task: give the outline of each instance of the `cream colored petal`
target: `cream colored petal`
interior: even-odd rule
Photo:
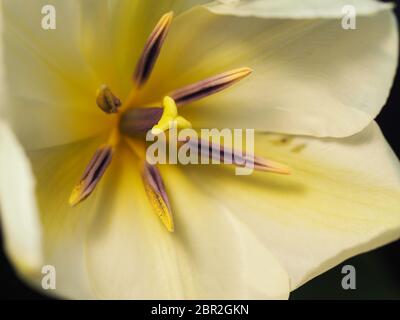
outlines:
[[[258,154],[291,166],[293,173],[289,176],[275,175],[255,172],[252,176],[234,176],[234,170],[225,170],[220,167],[207,167],[185,168],[185,172],[193,181],[206,190],[218,201],[228,207],[278,259],[287,271],[291,280],[291,288],[295,289],[307,281],[350,257],[385,244],[400,237],[400,169],[399,162],[386,142],[376,124],[371,124],[367,129],[355,136],[340,140],[330,139],[321,140],[296,137],[280,137],[276,135],[261,135],[256,138],[256,149]]]
[[[23,274],[35,274],[40,270],[42,263],[41,228],[35,197],[35,184],[30,165],[28,160],[21,146],[8,126],[0,121],[0,219],[6,250],[8,255],[17,268],[18,271]]]
[[[106,118],[96,106],[95,101],[96,92],[103,79],[97,79],[85,61],[80,48],[80,36],[79,12],[78,1],[4,0],[1,14],[4,20],[4,31],[2,35],[6,73],[5,84],[9,99],[4,111],[24,146],[30,148],[38,148],[61,144],[91,136],[104,129]],[[45,14],[41,14],[43,6],[53,4],[56,9],[56,30],[43,30],[41,22]]]
[[[44,229],[45,255],[44,263],[55,266],[57,273],[57,290],[41,292],[71,298],[134,298],[138,299],[192,297],[217,298],[244,297],[285,299],[288,295],[288,279],[286,274],[269,252],[254,238],[246,228],[223,207],[214,207],[212,202],[208,205],[205,197],[173,168],[162,168],[163,174],[173,204],[177,233],[169,234],[150,207],[141,181],[140,174],[130,151],[118,150],[116,157],[94,194],[76,208],[70,208],[67,201],[70,192],[100,141],[91,140],[66,146],[31,152],[29,156],[33,164],[35,174],[38,178],[38,196]],[[193,191],[193,198],[189,197],[180,190]],[[40,291],[40,277],[35,282]]]
[[[3,46],[0,41],[0,98],[0,118],[3,118],[4,114],[4,105],[6,104],[6,100],[5,79],[4,61],[3,52]],[[0,15],[0,35],[4,34],[3,33],[3,18],[1,14]],[[0,2],[0,13],[3,9],[2,8],[2,2]]]
[[[137,165],[131,159],[128,151],[126,154],[119,153],[119,157],[113,164],[113,174],[107,182],[108,188],[104,190],[101,209],[99,210],[88,238],[86,251],[88,271],[94,291],[99,298],[124,299],[241,299],[249,298],[262,299],[285,299],[288,295],[288,280],[286,274],[273,257],[227,209],[204,195],[175,167],[161,167],[161,172],[170,198],[175,224],[175,233],[168,232],[150,206],[146,196]]]
[[[290,0],[217,0],[206,6],[213,13],[239,16],[246,17],[250,16],[264,18],[291,18],[300,19],[304,18],[342,18],[344,15],[343,8],[350,6],[354,7],[357,15],[368,15],[373,14],[381,10],[394,7],[392,3],[384,3],[373,0],[325,0],[322,2],[319,0],[302,0],[304,1]]]
[[[97,148],[105,139],[98,138],[58,147],[31,152],[29,155],[37,181],[37,196],[43,228],[44,258],[44,264],[54,266],[56,271],[56,290],[42,290],[41,283],[41,277],[31,279],[41,293],[76,299],[90,299],[95,297],[88,282],[84,256],[84,241],[88,227],[96,213],[99,197],[103,184],[101,183],[95,192],[85,201],[75,208],[71,208],[68,202],[69,196]]]
[[[384,11],[372,16],[357,18],[357,30],[343,30],[340,19],[310,19],[306,20],[241,18],[229,16],[213,15],[200,7],[187,13],[175,21],[153,77],[143,95],[137,99],[139,104],[147,103],[146,97],[158,98],[175,89],[227,70],[245,66],[254,69],[252,75],[234,87],[219,94],[182,108],[181,114],[198,128],[252,128],[259,130],[318,136],[330,136],[341,137],[353,134],[363,129],[376,116],[387,99],[394,75],[397,62],[398,38],[395,19],[391,11]]]

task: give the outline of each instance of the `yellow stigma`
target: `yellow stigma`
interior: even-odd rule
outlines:
[[[163,99],[163,104],[164,110],[162,116],[158,123],[152,129],[152,134],[157,135],[168,130],[175,124],[178,129],[192,128],[192,126],[190,122],[184,118],[178,115],[177,107],[175,101],[171,97],[167,96]]]

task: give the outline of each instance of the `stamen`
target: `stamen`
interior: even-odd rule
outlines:
[[[117,113],[122,104],[120,99],[115,96],[107,85],[103,85],[98,89],[97,93],[96,102],[99,108],[105,112],[109,114],[113,113]]]
[[[150,165],[146,160],[146,146],[139,140],[125,138],[125,142],[132,152],[137,158],[140,163],[142,163],[142,177],[146,193],[152,206],[166,228],[170,232],[174,232],[174,225],[172,211],[168,196],[160,173],[156,166]]]
[[[104,145],[99,148],[94,155],[81,178],[80,182],[76,185],[70,197],[69,202],[70,206],[75,206],[87,198],[94,190],[100,180],[104,174],[111,161],[113,153],[113,148],[107,145]]]
[[[251,74],[252,70],[249,68],[240,68],[223,73],[201,81],[194,84],[189,85],[180,89],[173,91],[170,95],[175,101],[177,105],[182,105],[190,103],[206,97],[221,91],[231,86]]]
[[[177,107],[175,102],[172,98],[167,96],[163,101],[164,110],[161,118],[157,124],[152,128],[152,134],[156,135],[162,132],[169,130],[174,123],[175,123],[178,129],[191,128],[191,123],[184,118],[178,115]]]
[[[251,167],[256,170],[284,174],[290,174],[291,172],[290,168],[286,165],[249,154],[243,155],[242,151],[233,150],[212,142],[209,142],[192,137],[183,142],[190,144],[188,145],[192,148],[197,148],[200,155],[208,157],[212,159],[218,160],[220,163],[224,163],[224,160],[229,160],[233,164],[240,167]]]
[[[148,39],[146,43],[141,56],[136,67],[133,78],[135,83],[136,83],[137,87],[141,87],[148,79],[152,71],[156,61],[160,53],[163,44],[165,40],[169,30],[172,20],[173,16],[173,12],[169,12],[161,18],[151,34]]]
[[[155,210],[162,222],[169,232],[174,232],[174,225],[172,212],[171,207],[160,172],[156,167],[144,162],[142,174],[145,189],[151,204]]]
[[[248,68],[241,68],[224,73],[177,90],[171,93],[171,99],[175,101],[175,105],[183,105],[203,98],[218,92],[229,87],[249,75],[253,71]],[[146,133],[156,125],[159,123],[165,109],[158,107],[152,107],[150,108],[133,108],[123,113],[120,123],[120,130],[125,134],[132,136],[140,135]],[[154,128],[155,130],[160,129],[158,132],[167,130],[170,127],[166,124],[171,121],[163,122],[163,126]],[[189,126],[190,122],[182,121],[179,117],[178,121],[181,121],[181,125],[185,126]]]
[[[97,149],[95,153],[85,170],[78,184],[75,186],[69,199],[69,204],[74,207],[90,196],[95,189],[111,162],[114,153],[115,147],[118,142],[119,138],[118,134],[115,130],[111,136],[107,144],[101,146]]]

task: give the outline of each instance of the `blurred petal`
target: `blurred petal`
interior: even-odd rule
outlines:
[[[37,272],[42,265],[41,227],[35,199],[35,184],[29,161],[20,145],[7,125],[0,121],[0,219],[7,253],[19,271],[24,274],[28,273],[31,274]]]
[[[381,10],[385,9],[392,8],[393,4],[380,2],[373,0],[325,0],[322,2],[319,0],[308,0],[304,1],[290,0],[217,0],[206,6],[211,12],[219,14],[225,14],[246,17],[250,16],[264,18],[293,18],[297,19],[312,18],[342,18],[344,14],[342,9],[346,6],[353,6],[358,16],[374,14]]]
[[[96,91],[102,82],[95,78],[82,55],[80,47],[80,32],[78,20],[79,10],[77,1],[5,0],[3,4],[4,29],[3,38],[6,74],[6,89],[9,95],[9,101],[5,108],[5,112],[18,136],[25,147],[32,149],[47,147],[62,144],[92,136],[103,130],[106,125],[104,116],[97,108],[95,103]],[[43,5],[53,4],[56,8],[57,25],[55,30],[42,30],[41,21],[44,16],[41,12]]]
[[[173,234],[169,233],[154,212],[147,199],[138,167],[127,155],[119,153],[122,158],[112,163],[114,170],[107,191],[103,194],[101,210],[99,210],[89,236],[86,249],[88,272],[96,297],[116,299],[227,299],[234,298],[283,299],[288,297],[288,282],[286,274],[273,257],[249,232],[226,208],[217,204],[202,193],[173,166],[160,166],[161,171],[174,212],[175,230]]]
[[[359,132],[377,115],[387,98],[396,69],[398,45],[396,21],[391,11],[383,11],[372,16],[357,18],[357,30],[342,30],[340,19],[310,19],[306,20],[284,19],[261,19],[214,15],[199,7],[176,19],[152,79],[138,100],[138,104],[146,103],[150,92],[153,99],[159,99],[168,92],[226,70],[243,66],[253,68],[253,74],[233,88],[183,108],[181,114],[199,128],[252,128],[259,130],[296,134],[343,137]]]
[[[184,170],[194,182],[208,190],[219,190],[210,194],[213,198],[227,206],[253,233],[280,261],[290,276],[291,288],[295,288],[348,258],[400,238],[400,169],[399,162],[386,142],[376,124],[371,124],[368,128],[355,136],[340,140],[332,139],[319,140],[311,138],[291,137],[280,137],[272,135],[259,135],[255,141],[257,153],[291,165],[293,171],[291,176],[280,176],[255,173],[251,176],[236,177],[233,171],[224,174],[220,168],[200,166],[193,168],[188,167]]]
[[[30,152],[29,156],[37,179],[37,195],[43,228],[44,258],[44,264],[54,266],[57,273],[56,290],[41,291],[44,294],[52,294],[66,298],[85,299],[94,298],[88,279],[85,265],[84,252],[84,242],[89,223],[95,215],[99,199],[104,183],[101,183],[92,196],[74,209],[69,205],[68,200],[70,193],[98,146],[104,140],[99,138],[82,141],[77,143]],[[41,290],[40,278],[36,278],[36,287]],[[110,173],[106,172],[105,176]]]

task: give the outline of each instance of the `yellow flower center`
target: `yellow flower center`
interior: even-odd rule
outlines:
[[[70,206],[75,206],[88,197],[94,190],[110,164],[122,136],[128,146],[138,158],[142,165],[142,175],[144,187],[153,208],[168,231],[173,232],[174,226],[172,209],[159,171],[157,166],[148,164],[145,157],[145,144],[142,137],[150,130],[153,135],[157,135],[174,127],[181,129],[191,128],[192,124],[178,113],[177,108],[226,89],[251,74],[252,70],[248,68],[235,69],[186,86],[176,90],[165,96],[160,106],[142,108],[131,104],[136,94],[147,82],[158,57],[169,30],[173,17],[173,13],[167,13],[160,20],[149,37],[142,52],[133,75],[134,86],[125,103],[115,96],[109,87],[104,85],[98,89],[96,101],[98,107],[107,114],[118,114],[118,127],[114,129],[107,143],[99,147],[72,193],[69,200]],[[278,164],[254,156],[244,155],[240,153],[218,145],[211,145],[212,149],[218,150],[217,155],[225,153],[234,158],[239,158],[238,162],[232,164],[240,166],[249,161],[256,170],[283,173],[288,173],[288,169]],[[200,154],[205,150],[209,152],[209,148],[203,145],[205,141],[199,140],[194,144]]]

